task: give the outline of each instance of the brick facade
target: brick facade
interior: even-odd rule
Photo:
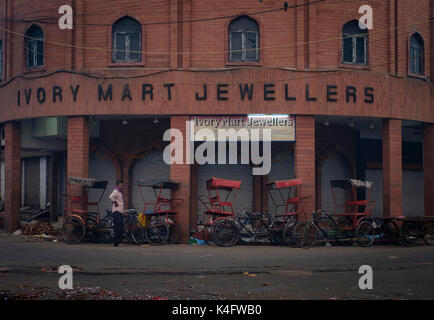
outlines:
[[[21,137],[20,124],[17,122],[9,122],[5,124],[5,148],[4,152],[5,166],[5,208],[4,227],[6,232],[12,232],[20,228],[20,218],[21,196]]]
[[[68,138],[67,161],[67,177],[88,177],[89,173],[89,126],[88,119],[84,117],[73,117],[68,119]],[[68,185],[68,194],[74,196],[82,196],[82,187],[78,185]],[[80,203],[74,203],[74,208],[79,210],[81,205],[82,209],[86,209]]]
[[[397,217],[402,215],[402,125],[401,120],[391,119],[383,120],[383,216],[388,217]]]
[[[370,0],[374,13],[374,30],[369,30],[367,67],[342,64],[342,28],[345,23],[360,17],[357,9],[367,1],[330,1],[304,6],[309,1],[299,0],[288,3],[298,7],[251,15],[260,27],[260,59],[254,63],[236,63],[228,61],[228,26],[236,16],[282,7],[282,0],[259,1],[243,0],[237,1],[167,0],[145,5],[135,0],[103,1],[74,1],[75,25],[72,31],[60,31],[56,23],[37,23],[44,33],[44,66],[35,70],[26,70],[23,33],[33,24],[0,20],[0,39],[4,47],[3,83],[0,87],[1,114],[0,123],[6,123],[10,146],[5,150],[6,176],[6,209],[10,230],[16,225],[21,190],[12,183],[17,171],[18,124],[7,121],[56,116],[68,117],[67,176],[88,176],[89,168],[89,116],[112,117],[101,122],[100,147],[112,152],[121,150],[130,157],[118,153],[114,159],[116,178],[124,181],[126,205],[130,206],[132,195],[132,169],[138,156],[157,140],[163,147],[162,134],[169,126],[185,132],[185,122],[190,115],[242,115],[255,113],[296,114],[295,175],[304,180],[302,196],[312,196],[303,208],[309,214],[316,206],[318,163],[315,153],[325,151],[316,147],[330,144],[335,133],[327,129],[316,132],[315,115],[385,118],[383,130],[384,210],[386,215],[401,215],[402,183],[401,144],[401,123],[404,119],[434,124],[434,54],[429,55],[434,49],[434,21],[427,22],[433,16],[434,0],[403,1],[391,0]],[[116,64],[112,62],[112,24],[124,16],[130,16],[142,24],[142,60],[136,63]],[[181,182],[180,196],[185,199],[178,217],[186,237],[197,219],[197,165],[172,165],[171,178]],[[30,21],[42,17],[51,17],[57,22],[59,6],[65,3],[60,0],[48,0],[41,4],[31,0],[7,1],[0,4],[0,17]],[[408,75],[409,39],[416,31],[424,39],[424,76]],[[432,128],[425,132],[425,208],[429,208],[434,194],[432,179]],[[259,210],[267,205],[263,177],[254,177],[254,209]],[[253,85],[254,90],[252,98],[241,99],[240,85]],[[349,138],[343,148],[354,160],[356,151]],[[272,98],[265,99],[265,84],[274,84]],[[152,125],[153,115],[165,116],[158,127]],[[117,117],[130,116],[128,126],[122,126]],[[218,91],[218,84],[228,84],[222,99]],[[357,90],[357,98],[348,97],[348,87]],[[107,93],[110,87],[112,91],[111,98],[103,99],[101,92]],[[207,99],[197,99],[207,85]],[[151,84],[153,89],[152,94],[146,95],[143,90]],[[337,93],[330,100],[328,85]],[[376,97],[371,100],[366,95],[372,89]],[[61,98],[55,95],[55,88],[61,91]],[[69,190],[78,195],[81,190]],[[124,96],[127,88],[131,96]],[[12,167],[14,174],[9,176]]]
[[[302,219],[309,217],[310,213],[316,209],[315,201],[316,189],[315,144],[315,120],[313,116],[297,116],[296,121],[297,124],[296,129],[296,139],[294,156],[295,172],[295,176],[303,180],[302,193],[299,197],[304,197],[308,196],[309,198],[304,201],[302,206],[301,206],[307,215],[305,217],[301,216]]]

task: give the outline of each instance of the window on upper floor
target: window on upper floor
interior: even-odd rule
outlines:
[[[142,59],[141,51],[142,49],[142,37],[141,26],[139,22],[132,18],[128,17],[124,17],[115,22],[112,29],[112,40],[113,44],[112,59],[113,62],[140,62]]]
[[[259,62],[259,24],[253,19],[246,16],[241,16],[232,21],[229,26],[229,62]]]
[[[410,65],[410,73],[421,75],[425,74],[424,73],[424,42],[421,36],[417,33],[415,33],[410,39],[410,57],[409,61]]]
[[[342,33],[343,41],[342,46],[343,54],[342,61],[344,64],[348,64],[367,65],[367,47],[368,33],[367,28],[363,29],[359,28],[359,21],[354,20],[347,23],[343,26]]]
[[[43,66],[44,64],[44,36],[43,32],[41,28],[35,25],[34,25],[29,28],[25,34],[25,39],[26,61],[26,65],[28,69],[31,69]]]

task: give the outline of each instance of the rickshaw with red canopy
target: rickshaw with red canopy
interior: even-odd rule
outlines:
[[[212,177],[206,183],[207,194],[201,195],[200,194],[199,199],[205,209],[204,214],[208,217],[203,223],[204,228],[201,233],[202,240],[209,240],[211,227],[217,221],[221,219],[234,219],[235,211],[234,213],[233,204],[241,187],[242,183],[241,181],[231,180]]]
[[[154,182],[138,181],[138,186],[144,205],[143,214],[145,218],[144,229],[146,238],[150,244],[157,245],[166,244],[167,242],[174,243],[179,242],[182,236],[182,232],[180,227],[176,220],[177,212],[177,207],[183,203],[184,199],[175,198],[176,192],[180,187],[180,183],[175,181],[167,180]],[[146,201],[144,195],[143,188],[151,188],[156,199],[152,201]]]

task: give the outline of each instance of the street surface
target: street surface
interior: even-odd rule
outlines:
[[[370,248],[352,247],[316,247],[309,249],[296,249],[284,246],[252,245],[241,245],[229,248],[221,248],[214,245],[173,245],[157,246],[125,244],[117,249],[110,244],[85,243],[77,245],[68,245],[62,242],[30,241],[0,233],[0,299],[15,297],[39,299],[65,298],[78,299],[73,293],[84,292],[79,299],[93,299],[115,297],[152,299],[190,299],[194,300],[239,299],[327,299],[434,299],[434,246],[422,245],[410,248],[399,246],[375,246]],[[60,265],[70,265],[73,269],[73,290],[66,292],[59,289],[58,282],[61,275],[56,271]],[[357,272],[362,264],[373,267],[373,289],[361,290],[358,285],[361,275]],[[94,293],[99,290],[106,292],[105,297]]]

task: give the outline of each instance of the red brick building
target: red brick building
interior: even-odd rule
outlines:
[[[20,207],[27,205],[44,207],[50,202],[52,220],[63,214],[64,204],[57,199],[66,189],[66,178],[70,175],[108,180],[111,189],[118,178],[124,181],[127,206],[143,210],[137,187],[138,179],[173,179],[182,183],[177,196],[184,198],[178,217],[186,238],[203,216],[198,197],[204,190],[206,179],[213,176],[244,181],[235,209],[272,210],[264,185],[268,181],[295,177],[303,179],[303,194],[312,196],[304,210],[331,207],[329,179],[351,177],[374,182],[375,215],[431,215],[434,204],[434,0],[310,1],[289,1],[287,10],[283,10],[284,2],[275,0],[205,1],[192,0],[112,1],[70,1],[75,13],[73,30],[59,30],[59,7],[69,1],[48,0],[40,2],[2,0],[0,6],[0,48],[1,52],[0,121],[3,130],[1,186],[5,209],[4,226],[8,232],[19,228]],[[253,114],[271,114],[295,116],[295,141],[272,141],[272,171],[266,176],[251,176],[251,164],[219,165],[176,164],[170,166],[163,163],[162,150],[169,143],[162,140],[165,129],[176,128],[186,133],[186,121],[195,116],[246,116]],[[367,4],[373,8],[373,29],[361,29],[358,23],[359,7]],[[109,209],[108,194],[104,198],[104,205]]]

